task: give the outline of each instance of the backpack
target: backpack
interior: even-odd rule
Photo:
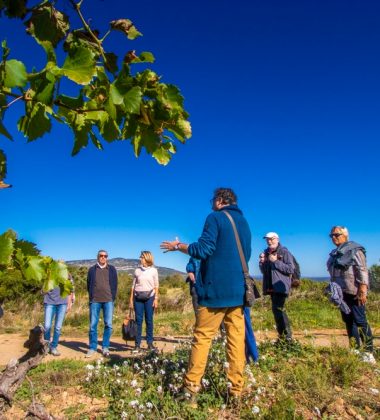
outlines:
[[[298,262],[295,257],[291,254],[293,259],[294,268],[294,272],[291,276],[291,286],[292,288],[296,288],[300,286],[301,278],[300,266]]]

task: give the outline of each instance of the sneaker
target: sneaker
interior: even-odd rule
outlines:
[[[50,354],[54,356],[59,356],[62,354],[56,349],[58,348],[50,348]]]
[[[372,364],[376,364],[376,360],[373,355],[373,354],[369,352],[366,352],[362,354],[362,361],[368,363]]]
[[[149,349],[147,350],[154,351],[158,351],[158,348],[153,345],[153,343],[149,343],[147,347]]]
[[[104,348],[102,351],[103,358],[104,357],[108,358],[110,357],[110,353],[108,348]]]
[[[135,345],[134,350],[133,348],[132,353],[138,353],[142,350],[141,349],[139,345]]]
[[[186,404],[187,405],[192,408],[197,408],[197,393],[191,391],[190,389],[185,386],[182,387],[182,388],[176,396],[175,399],[177,402],[181,402]]]
[[[92,349],[89,349],[85,356],[86,358],[90,358],[96,354],[96,351]]]

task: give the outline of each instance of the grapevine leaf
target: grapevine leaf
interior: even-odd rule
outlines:
[[[139,114],[140,112],[140,108],[142,96],[141,88],[137,86],[136,86],[132,88],[124,95],[124,101],[126,113],[127,112],[135,114]]]
[[[103,146],[99,140],[93,132],[89,132],[90,138],[95,147],[100,150],[103,150]]]
[[[117,20],[111,21],[110,24],[111,30],[118,30],[122,32],[126,35],[127,35],[128,39],[132,40],[139,36],[143,36],[142,35],[136,28],[133,24],[131,20],[127,19],[119,19]]]
[[[28,139],[28,141],[32,141],[38,138],[43,136],[46,132],[50,132],[51,128],[51,122],[49,118],[46,114],[46,112],[48,109],[43,103],[37,102],[31,106],[31,111],[26,113],[26,115],[21,118],[18,123],[18,128]]]
[[[154,63],[155,59],[152,53],[150,52],[142,52],[138,57],[132,58],[130,62],[133,63]]]
[[[63,282],[59,283],[60,290],[60,294],[62,298],[64,298],[68,296],[73,290],[73,286],[70,280],[67,279]]]
[[[4,86],[9,88],[18,87],[24,87],[27,83],[27,74],[25,66],[21,61],[15,60],[13,59],[5,62],[5,77]]]
[[[180,90],[174,85],[168,84],[167,86],[166,84],[164,91],[164,95],[171,107],[176,109],[180,108],[181,110],[183,107],[183,103],[184,99],[180,92]]]
[[[0,180],[2,180],[6,177],[7,173],[7,161],[5,153],[0,148]]]
[[[12,136],[9,133],[6,129],[2,122],[2,120],[0,120],[0,134],[4,135],[6,137],[11,140],[13,140]]]
[[[138,157],[139,157],[142,148],[141,139],[141,135],[140,133],[136,133],[132,138],[131,140],[134,151],[135,156]]]
[[[113,82],[110,87],[110,96],[112,101],[115,105],[119,105],[123,103],[124,98],[122,94],[119,91],[116,85]]]
[[[75,135],[74,144],[71,155],[74,156],[79,153],[80,150],[88,145],[88,136],[90,129],[90,128],[89,124],[85,122],[84,118],[81,114],[80,118],[76,118],[75,123],[71,125]]]
[[[64,51],[69,52],[73,51],[74,52],[80,47],[88,49],[93,53],[95,57],[99,57],[101,54],[101,50],[98,43],[94,40],[92,35],[88,31],[81,29],[75,30],[69,33],[63,45]],[[93,34],[96,34],[97,30],[92,30]]]
[[[104,54],[106,58],[105,66],[107,69],[109,71],[114,74],[115,73],[118,71],[117,60],[118,59],[117,55],[111,52],[110,53],[106,53]]]
[[[190,122],[186,120],[181,119],[177,119],[179,120],[173,125],[169,127],[168,128],[169,131],[173,132],[177,139],[184,143],[186,139],[190,138],[192,134]]]
[[[13,237],[8,234],[8,232],[6,232],[0,235],[0,265],[8,266],[11,262],[12,256],[14,249],[14,244],[15,238],[11,238]]]
[[[11,18],[24,18],[27,12],[27,10],[26,6],[27,0],[7,0],[3,3],[5,3],[6,11],[6,15]]]
[[[48,266],[48,277],[44,280],[43,287],[43,291],[47,292],[53,289],[58,286],[62,287],[64,294],[60,294],[64,298],[71,292],[72,288],[72,284],[68,279],[68,273],[67,266],[63,262],[51,260]]]
[[[33,280],[37,282],[41,282],[45,276],[46,269],[45,262],[43,258],[39,256],[29,256],[25,258],[26,262],[25,262],[24,266],[20,267],[24,275],[27,280]]]
[[[7,58],[10,52],[10,50],[7,46],[7,44],[5,40],[3,40],[1,44],[2,48],[2,57],[4,62]]]
[[[27,28],[27,32],[39,41],[50,41],[55,47],[58,43],[61,40],[65,37],[69,27],[68,17],[64,14],[56,9],[49,3],[41,4],[33,9],[31,18],[25,22]]]
[[[71,80],[79,84],[83,85],[88,84],[96,73],[96,67],[93,53],[89,49],[82,47],[80,47],[74,51],[70,51],[68,56],[66,59],[62,68],[64,74]]]
[[[36,78],[31,83],[31,87],[36,93],[34,97],[34,100],[41,102],[47,105],[52,105],[55,86],[55,82],[56,80],[53,74],[48,71],[45,71]]]
[[[107,118],[102,121],[99,128],[101,134],[106,141],[110,142],[120,137],[120,131],[118,126],[115,120],[111,118],[107,115]]]
[[[158,147],[152,154],[152,155],[156,160],[158,163],[165,166],[166,165],[170,162],[172,156],[171,155],[164,147]]]

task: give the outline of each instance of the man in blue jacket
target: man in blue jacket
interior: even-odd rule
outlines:
[[[225,325],[227,337],[227,359],[228,363],[227,376],[230,383],[229,396],[237,398],[241,395],[243,384],[243,373],[245,362],[245,330],[243,309],[245,288],[243,270],[231,222],[223,211],[227,211],[232,217],[236,225],[245,258],[248,264],[251,253],[251,233],[247,222],[237,204],[237,195],[229,188],[217,188],[211,201],[213,212],[207,216],[201,236],[198,241],[188,245],[177,241],[165,241],[161,243],[161,248],[167,251],[180,251],[201,260],[200,270],[196,285],[199,306],[188,370],[184,378],[183,396],[189,395],[194,402],[205,370],[211,342],[223,321]]]
[[[102,355],[109,358],[109,351],[110,339],[112,332],[112,326],[114,302],[116,297],[118,282],[117,272],[114,266],[107,264],[108,254],[106,250],[99,250],[97,257],[97,263],[93,266],[89,268],[87,279],[87,288],[89,295],[90,317],[89,342],[89,349],[85,357],[91,357],[95,354],[97,349],[98,335],[97,331],[99,319],[100,311],[103,310],[104,325],[104,329],[102,347]]]

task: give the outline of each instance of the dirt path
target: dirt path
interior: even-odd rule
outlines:
[[[339,329],[322,329],[318,330],[311,330],[307,332],[294,332],[294,337],[303,343],[311,344],[317,346],[328,346],[332,345],[347,346],[348,344],[345,330]],[[21,334],[0,334],[0,366],[4,366],[12,359],[21,357],[25,352],[23,345],[27,337]],[[72,336],[70,337],[62,336],[59,347],[61,354],[61,358],[79,359],[88,360],[84,357],[88,349],[86,336]],[[133,342],[126,343],[119,337],[113,337],[111,341],[111,357],[119,358],[132,357]],[[190,340],[190,337],[155,337],[155,345],[161,350],[165,352],[172,352],[176,345],[182,342]],[[275,332],[256,331],[255,335],[258,342],[268,339],[276,339]],[[375,342],[375,346],[380,346],[380,339],[378,333]],[[44,359],[47,361],[52,360],[56,358],[50,355]],[[93,359],[101,357],[99,352]]]

